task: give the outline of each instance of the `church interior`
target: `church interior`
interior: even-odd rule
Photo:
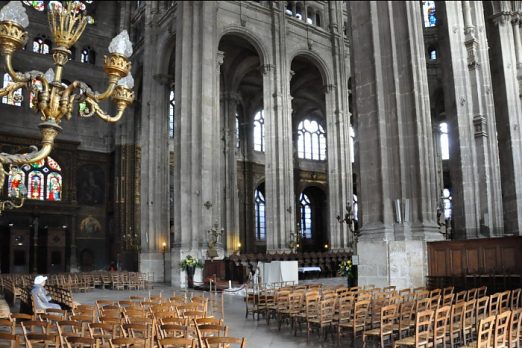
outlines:
[[[0,1],[0,206],[0,290],[10,299],[36,313],[30,292],[35,275],[45,275],[52,298],[74,311],[71,293],[107,288],[142,291],[152,301],[151,289],[178,289],[191,304],[199,299],[195,290],[209,292],[209,308],[231,303],[246,308],[246,317],[271,319],[298,332],[304,320],[307,339],[315,324],[327,339],[326,321],[333,341],[352,335],[351,345],[379,335],[382,347],[386,330],[393,346],[410,345],[399,324],[403,309],[412,303],[408,331],[419,344],[425,324],[429,343],[446,342],[454,347],[482,340],[488,329],[494,347],[521,347],[522,295],[522,1],[82,1]],[[454,311],[465,311],[467,302],[473,301],[473,326],[436,335],[441,316],[452,322]],[[307,306],[314,301],[314,289],[322,289],[315,310],[336,316],[329,320],[308,318]],[[222,299],[234,289],[243,294],[242,303]],[[149,346],[163,347],[159,337],[167,332],[158,326],[157,341],[150,338]],[[497,341],[496,334],[503,326],[509,346]],[[96,298],[80,294],[94,306]],[[360,326],[359,310],[367,315]],[[247,337],[249,348],[259,346]]]

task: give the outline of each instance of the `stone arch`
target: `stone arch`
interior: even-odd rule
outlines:
[[[262,66],[270,63],[268,52],[263,43],[257,36],[254,32],[242,27],[238,26],[231,26],[226,28],[222,31],[218,37],[217,44],[219,44],[224,36],[229,35],[237,35],[241,37],[251,44],[255,49],[259,57],[259,61],[262,62]]]
[[[302,56],[309,60],[319,71],[322,77],[323,82],[323,86],[326,86],[332,84],[333,78],[330,70],[325,60],[315,52],[307,49],[299,49],[292,53],[289,57],[288,62],[288,66],[291,66],[291,64],[297,56]]]

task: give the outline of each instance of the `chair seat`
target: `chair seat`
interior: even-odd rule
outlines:
[[[476,348],[477,346],[477,341],[474,341],[469,343],[465,346],[462,347],[464,348]]]
[[[415,344],[415,336],[411,336],[399,340],[395,342],[395,346],[405,345],[410,346],[414,346]]]
[[[375,328],[373,329],[364,331],[364,335],[369,336],[379,336],[381,335],[381,331],[380,328]],[[383,335],[388,335],[393,334],[394,329],[390,329],[392,330],[387,330],[383,332]]]

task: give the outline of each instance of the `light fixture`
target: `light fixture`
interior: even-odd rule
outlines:
[[[70,119],[76,103],[84,103],[79,113],[83,118],[95,115],[107,122],[117,122],[122,116],[127,106],[133,102],[134,98],[133,86],[134,82],[130,74],[131,66],[129,58],[132,54],[132,44],[125,29],[112,40],[109,46],[109,55],[104,58],[104,70],[109,79],[106,91],[99,93],[91,90],[86,83],[76,80],[68,86],[62,83],[63,66],[70,60],[71,54],[70,48],[77,42],[86,27],[88,20],[86,13],[81,8],[79,2],[70,1],[61,6],[50,6],[48,10],[48,20],[53,42],[52,56],[54,61],[54,67],[46,72],[32,71],[21,73],[15,71],[12,64],[14,53],[25,45],[28,37],[26,29],[30,23],[25,8],[20,1],[11,1],[0,10],[0,53],[5,59],[5,70],[13,81],[0,89],[0,97],[8,95],[18,101],[21,97],[14,95],[21,87],[30,90],[33,95],[31,108],[40,116],[41,147],[39,151],[34,145],[31,152],[20,154],[0,153],[0,189],[2,191],[6,175],[21,166],[39,161],[47,157],[53,148],[55,139],[62,129],[60,125],[63,118]],[[0,215],[4,209],[20,208],[23,204],[27,191],[24,186],[8,192],[8,200],[0,202]],[[99,102],[109,98],[116,104],[117,112],[115,116],[111,116],[101,109]],[[41,90],[37,85],[41,83]]]

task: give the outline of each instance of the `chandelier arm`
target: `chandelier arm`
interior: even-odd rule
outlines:
[[[127,104],[123,102],[117,102],[117,107],[118,111],[116,115],[115,116],[111,116],[104,111],[99,105],[96,101],[89,97],[87,97],[86,102],[91,106],[94,113],[97,116],[103,120],[110,123],[114,123],[121,119],[125,110],[127,106]]]
[[[9,201],[0,201],[0,214],[1,216],[2,212],[8,209],[17,209],[22,207],[24,203],[25,199],[26,198],[22,196],[20,199],[20,202],[17,204],[12,201],[8,200]]]
[[[109,84],[106,90],[102,93],[95,92],[94,94],[88,93],[86,93],[89,97],[95,99],[96,101],[100,101],[104,100],[108,98],[112,95],[117,83],[117,79],[111,77],[109,81]]]
[[[30,81],[31,77],[27,74],[19,73],[14,70],[12,63],[12,53],[8,53],[4,55],[4,66],[5,70],[9,75],[12,78],[13,82],[21,82],[26,83]]]
[[[28,87],[26,82],[11,82],[13,83],[9,83],[6,87],[2,88],[0,88],[0,97],[10,94],[12,94],[12,93],[20,88]]]

